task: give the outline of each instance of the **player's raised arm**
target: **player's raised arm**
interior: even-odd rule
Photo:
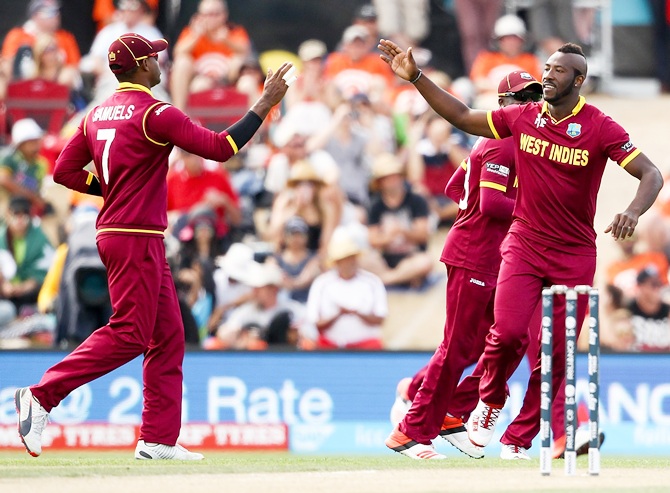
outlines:
[[[391,40],[381,39],[377,47],[381,52],[380,58],[385,61],[398,76],[414,84],[417,89],[432,108],[440,115],[456,127],[470,134],[488,137],[494,137],[487,120],[487,112],[472,109],[433,83],[418,67],[413,57],[411,46],[405,52]]]

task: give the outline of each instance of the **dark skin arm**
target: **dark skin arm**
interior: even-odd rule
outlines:
[[[416,88],[428,103],[437,113],[456,127],[470,134],[493,138],[494,136],[490,129],[487,119],[487,111],[473,110],[456,98],[436,85],[424,73],[414,84]],[[385,61],[398,76],[407,81],[414,80],[419,73],[419,69],[413,57],[412,48],[408,48],[406,52],[390,40],[381,39],[378,48],[382,53],[379,57]]]
[[[639,217],[651,207],[655,201],[663,185],[663,179],[662,175],[658,169],[644,154],[640,153],[639,155],[626,165],[625,170],[631,175],[640,180],[635,196],[624,212],[616,214],[613,220],[606,229],[604,233],[610,233],[615,240],[624,239],[632,236],[638,223]]]

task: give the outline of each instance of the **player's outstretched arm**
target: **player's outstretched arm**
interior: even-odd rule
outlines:
[[[412,82],[433,109],[441,116],[458,128],[470,134],[488,137],[494,137],[487,120],[487,112],[472,109],[433,83],[418,67],[414,59],[411,47],[404,51],[396,44],[389,40],[381,39],[377,47],[381,52],[380,58],[387,63],[396,74],[403,79]]]
[[[660,170],[643,154],[641,153],[625,166],[626,171],[640,180],[635,197],[624,212],[615,215],[613,220],[606,229],[604,233],[610,233],[615,240],[622,239],[632,236],[638,223],[639,217],[651,207],[655,201],[663,185],[663,178]]]

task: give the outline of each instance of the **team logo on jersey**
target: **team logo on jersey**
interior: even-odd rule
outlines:
[[[581,124],[575,123],[569,123],[567,129],[566,134],[573,138],[579,136],[581,133]]]
[[[535,128],[540,128],[545,127],[546,123],[546,119],[542,117],[542,114],[540,113],[539,112],[535,120],[534,125],[537,127]]]

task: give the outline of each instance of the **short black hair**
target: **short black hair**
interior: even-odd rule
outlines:
[[[557,51],[558,52],[566,54],[575,54],[580,56],[584,58],[585,62],[585,68],[587,67],[586,62],[586,56],[583,51],[582,47],[574,43],[569,43],[569,42],[562,45]],[[579,70],[575,69],[575,75],[577,76],[581,75],[586,76],[586,69],[584,73]]]
[[[578,45],[574,43],[565,43],[556,51],[563,53],[567,53],[576,54],[586,58],[582,48]]]
[[[32,204],[30,200],[26,197],[22,196],[13,196],[10,200],[8,208],[13,213],[17,213],[30,214]]]

